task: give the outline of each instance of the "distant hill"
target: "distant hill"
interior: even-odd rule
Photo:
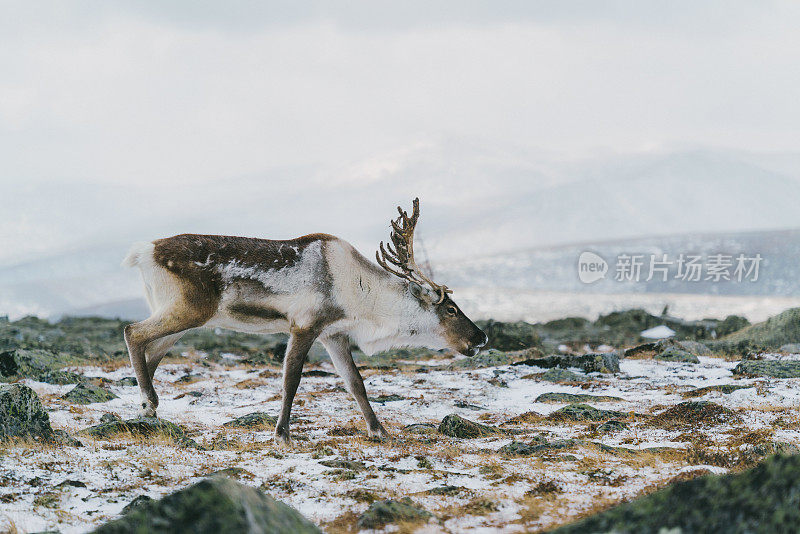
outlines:
[[[728,233],[704,233],[599,242],[558,247],[538,248],[444,263],[436,266],[436,277],[451,286],[472,287],[501,287],[528,290],[606,293],[678,293],[731,295],[800,296],[800,277],[797,272],[800,261],[800,230]],[[735,257],[742,253],[745,257],[762,256],[757,281],[721,281],[706,280],[707,272],[702,273],[700,281],[686,281],[676,278],[678,265],[668,266],[668,279],[664,282],[658,270],[648,282],[650,254],[661,260],[664,253],[669,261],[676,261],[680,255],[702,255],[707,260],[709,255],[723,254]],[[605,278],[590,284],[580,282],[578,275],[578,258],[583,251],[593,251],[609,263],[609,270]],[[615,281],[615,266],[618,257],[623,254],[644,256],[640,281]],[[736,265],[727,270],[733,274]]]

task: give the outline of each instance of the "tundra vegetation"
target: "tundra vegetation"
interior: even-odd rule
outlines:
[[[118,532],[171,530],[178,524],[199,532],[217,531],[220,525],[239,525],[254,532],[357,532],[361,530],[463,532],[477,526],[490,531],[657,532],[661,526],[692,531],[787,531],[798,525],[800,416],[800,310],[790,310],[754,326],[739,318],[690,322],[629,310],[591,320],[568,318],[543,324],[479,322],[489,337],[489,347],[473,358],[424,349],[400,349],[368,356],[353,350],[371,402],[392,437],[387,440],[369,438],[364,421],[321,346],[312,346],[292,415],[295,443],[292,449],[276,448],[271,437],[280,407],[281,361],[287,337],[241,334],[228,331],[191,331],[169,352],[154,378],[163,399],[158,418],[138,417],[138,390],[121,335],[126,322],[99,318],[66,318],[52,323],[32,317],[0,324],[0,531]],[[662,324],[678,332],[674,339],[654,342],[639,338],[640,331]]]

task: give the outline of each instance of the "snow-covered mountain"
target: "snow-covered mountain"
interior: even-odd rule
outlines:
[[[600,283],[587,288],[574,277],[575,252],[589,246],[558,248],[570,243],[597,243],[641,237],[636,247],[682,251],[690,243],[650,238],[646,236],[702,234],[700,248],[711,251],[726,236],[754,230],[800,228],[800,212],[794,205],[800,197],[800,159],[790,155],[774,156],[700,150],[652,154],[608,154],[575,160],[524,148],[508,149],[462,140],[410,147],[335,170],[313,167],[275,170],[265,175],[191,186],[174,184],[148,185],[27,184],[2,191],[4,215],[0,230],[0,314],[57,314],[80,309],[92,309],[140,298],[138,275],[118,266],[130,242],[187,232],[284,238],[322,230],[348,239],[369,258],[386,235],[397,203],[409,208],[412,197],[420,196],[423,213],[418,231],[428,254],[450,285],[498,286],[599,291],[614,291]],[[747,294],[794,294],[795,286],[788,271],[762,285],[732,288]],[[769,234],[776,244],[771,261],[787,266],[794,249],[780,239],[795,240],[796,234]],[[759,252],[768,234],[755,235],[744,243],[745,252]],[[646,287],[627,290],[684,291],[683,287]],[[688,291],[728,291],[698,284]]]

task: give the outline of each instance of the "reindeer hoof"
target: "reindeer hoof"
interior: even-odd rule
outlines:
[[[141,417],[156,417],[156,411],[157,405],[149,401],[143,401],[140,406],[139,412]]]
[[[385,441],[390,439],[390,435],[383,426],[379,423],[377,427],[368,429],[368,436],[373,439],[381,441]]]
[[[292,448],[293,444],[292,440],[288,431],[280,431],[276,430],[274,437],[274,442],[277,447],[282,448]]]

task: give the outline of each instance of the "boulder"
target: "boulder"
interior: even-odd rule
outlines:
[[[488,342],[486,348],[491,348],[503,351],[508,351],[521,350],[533,347],[541,347],[541,340],[537,330],[536,326],[525,322],[505,322],[490,320],[477,322],[478,326],[485,332],[488,337]]]
[[[605,402],[617,402],[625,400],[619,397],[600,395],[582,394],[578,394],[558,392],[549,392],[539,395],[535,400],[535,402],[553,403],[564,403]]]
[[[54,439],[54,433],[50,423],[49,416],[43,407],[37,394],[29,387],[23,384],[17,383],[9,385],[0,385],[0,440],[6,440],[10,438],[28,438],[50,440]]]
[[[203,480],[189,487],[173,493],[157,501],[142,502],[130,510],[123,517],[105,524],[95,530],[95,534],[172,533],[181,532],[199,534],[215,534],[221,532],[245,532],[253,534],[313,533],[318,534],[322,531],[291,507],[264,494],[259,490],[241,484],[229,478],[215,477]]]
[[[733,374],[751,377],[756,377],[761,376],[775,378],[796,378],[800,377],[800,361],[784,360],[743,360],[734,368]]]
[[[150,436],[159,435],[167,437],[184,446],[198,448],[197,444],[187,436],[184,430],[178,425],[171,422],[153,417],[140,417],[126,420],[109,418],[104,422],[83,430],[82,433],[99,439],[112,437],[122,433],[128,433],[143,436]]]
[[[609,410],[600,410],[589,405],[585,404],[570,404],[548,415],[548,419],[554,421],[605,421],[612,419],[624,418],[625,414],[617,411]]]
[[[36,379],[43,374],[56,369],[57,365],[57,356],[53,352],[42,350],[13,349],[0,352],[0,376],[5,377],[28,378]]]
[[[76,404],[85,405],[95,403],[106,402],[113,399],[118,398],[116,395],[99,386],[93,385],[89,383],[82,382],[77,384],[74,388],[64,395],[62,398]]]
[[[408,497],[397,500],[385,500],[373,502],[365,512],[360,517],[358,521],[358,529],[379,529],[389,524],[400,523],[410,523],[427,521],[431,514],[414,503]]]
[[[527,359],[514,363],[514,365],[530,365],[545,368],[578,368],[587,373],[593,372],[608,373],[616,373],[620,371],[619,364],[619,355],[613,351],[608,353],[588,354],[580,355],[558,354]]]
[[[459,438],[477,438],[504,433],[500,430],[490,426],[477,423],[461,417],[455,414],[450,414],[443,419],[438,428],[439,433],[452,437]]]
[[[475,356],[463,358],[456,361],[449,365],[449,368],[454,370],[469,369],[475,369],[508,365],[513,363],[519,360],[518,353],[509,353],[500,351],[493,349],[482,352]]]
[[[699,360],[697,356],[685,350],[675,347],[669,347],[654,356],[655,360],[674,362],[699,363]]]
[[[617,506],[601,513],[551,531],[554,534],[580,534],[588,532],[613,532],[621,534],[648,532],[733,532],[737,533],[758,532],[796,532],[800,523],[800,456],[778,456],[772,457],[750,470],[738,474],[722,475],[708,475],[677,483],[657,492]]]
[[[590,378],[565,369],[553,368],[541,374],[535,375],[528,375],[521,378],[534,378],[555,383],[575,383],[586,382],[590,380]]]
[[[526,443],[514,441],[498,449],[499,454],[509,457],[527,457],[542,453],[555,451],[572,449],[581,442],[572,439],[556,440],[552,442],[548,442],[542,438]]]
[[[276,425],[277,419],[273,416],[267,414],[263,412],[254,412],[236,418],[223,424],[223,426],[228,427],[252,428],[259,427],[273,427]]]

